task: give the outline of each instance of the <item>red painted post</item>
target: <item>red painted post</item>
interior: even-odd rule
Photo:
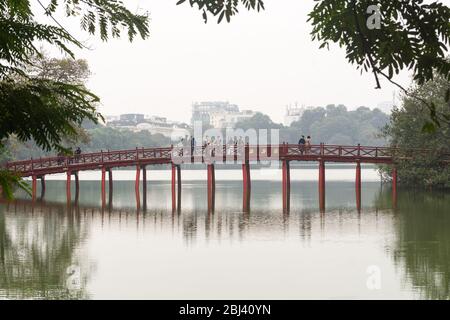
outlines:
[[[290,165],[288,160],[282,160],[282,182],[283,210],[284,212],[288,212],[290,208]]]
[[[249,161],[246,161],[246,162],[242,164],[243,178],[243,209],[244,213],[249,211],[250,201],[251,185],[251,181],[250,168]]]
[[[147,192],[147,172],[145,164],[143,167],[142,165],[142,172],[143,176],[142,180],[143,194],[145,196]]]
[[[106,204],[106,169],[107,168],[103,167],[101,169],[101,194],[102,206],[103,208]]]
[[[75,202],[78,203],[79,195],[79,189],[80,191],[79,184],[79,179],[78,172],[76,171],[74,172],[75,184]]]
[[[37,186],[37,178],[34,174],[32,177],[32,201],[35,201],[36,200]]]
[[[144,213],[147,209],[147,172],[146,167],[144,164],[142,167],[142,176],[143,174],[142,183],[143,197],[142,199]],[[144,148],[143,151],[144,153]]]
[[[284,160],[282,160],[282,199],[283,211],[285,211],[287,206],[286,203],[286,161]]]
[[[319,163],[319,207],[321,212],[324,212],[325,210],[325,164],[323,160],[320,160]]]
[[[67,171],[66,184],[66,192],[67,202],[70,202],[71,200],[71,172],[69,171]]]
[[[245,169],[246,173],[246,178],[247,188],[250,193],[251,187],[251,179],[250,168],[250,164],[247,162],[245,165],[246,171]]]
[[[392,191],[393,207],[396,208],[397,206],[397,184],[398,180],[397,173],[397,168],[394,167],[392,170]]]
[[[176,181],[176,171],[175,164],[172,163],[171,170],[171,185],[172,203],[172,211],[175,211],[176,209],[176,185],[175,187]]]
[[[355,181],[356,199],[356,204],[358,212],[361,210],[361,166],[359,160],[356,165],[356,177]]]
[[[140,167],[138,164],[136,167],[136,172],[135,187],[136,205],[138,211],[140,208]]]
[[[244,191],[247,185],[247,176],[245,163],[242,164],[243,181],[243,185]]]
[[[181,166],[179,165],[176,166],[177,172],[177,209],[180,210],[181,206],[181,171]]]
[[[113,189],[113,177],[112,170],[110,167],[108,170],[108,178],[109,188],[108,193],[109,203],[110,209],[112,205]]]
[[[207,167],[207,186],[208,206],[208,212],[214,212],[215,206],[215,171],[214,164],[208,164]]]
[[[260,147],[258,142],[256,149],[256,159],[259,164],[260,162]]]
[[[113,191],[113,175],[112,170],[110,167],[108,170],[108,174],[109,190],[109,194],[111,195]]]
[[[245,156],[244,161],[246,164],[249,160],[249,145],[247,142],[245,145]]]
[[[211,195],[211,179],[210,166],[211,165],[207,164],[207,195],[208,211],[210,211],[211,203],[210,197]]]
[[[41,199],[43,199],[44,198],[46,189],[45,176],[41,176]]]

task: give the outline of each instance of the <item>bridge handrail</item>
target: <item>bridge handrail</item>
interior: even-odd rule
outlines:
[[[165,158],[162,153],[166,152],[169,157],[173,151],[178,149],[178,147],[170,146],[168,147],[148,147],[150,148],[138,147],[134,149],[100,151],[98,152],[82,153],[78,155],[42,157],[33,159],[13,161],[6,163],[6,168],[15,170],[19,167],[24,167],[42,164],[48,163],[50,165],[56,162],[59,167],[70,164],[74,160],[79,161],[76,163],[96,163],[100,164],[113,162],[119,160],[110,160],[114,155],[127,155],[131,156],[121,160],[132,160],[132,156],[136,155],[135,161],[142,154],[146,160],[145,153],[151,153],[155,154],[160,152],[160,158]],[[308,146],[310,150],[317,150],[321,151],[312,155],[326,155],[345,157],[345,156],[378,157],[386,158],[391,156],[397,152],[404,151],[416,154],[423,153],[435,152],[435,150],[422,148],[414,149],[403,149],[396,147],[380,146],[348,145],[343,145],[325,144],[321,143]],[[246,148],[253,150],[256,148],[260,149],[279,148],[279,156],[297,155],[288,153],[291,150],[299,150],[300,144],[290,144],[284,143],[276,145],[246,145]],[[198,149],[203,154],[208,147],[202,146],[195,146],[195,153]],[[335,154],[329,150],[334,148],[336,150],[344,150],[347,154]],[[233,147],[236,145],[230,145],[226,144],[222,146],[223,153],[227,152],[229,147]],[[91,160],[99,156],[102,161],[86,161],[87,159]],[[211,149],[220,149],[220,146],[210,146]],[[450,157],[450,153],[442,153],[442,156]],[[376,151],[375,156],[368,154],[372,151]],[[184,146],[185,150],[189,150],[191,146]],[[244,145],[237,145],[238,149]],[[353,155],[352,152],[359,152]],[[382,154],[377,154],[379,150]]]
[[[342,148],[355,148],[355,149],[359,148],[362,150],[380,150],[399,151],[428,153],[430,152],[434,152],[438,151],[433,149],[427,148],[406,148],[406,149],[398,147],[381,146],[377,146],[355,145],[342,145],[322,144],[315,144],[310,146],[313,148],[314,147],[319,147],[323,146],[326,148],[336,147],[337,148],[341,147]],[[290,148],[298,148],[300,144],[284,144],[286,145]],[[450,156],[450,152],[448,153],[445,152],[440,154],[446,156]]]

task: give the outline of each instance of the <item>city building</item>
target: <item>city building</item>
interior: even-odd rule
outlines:
[[[289,126],[294,122],[300,120],[303,114],[306,109],[304,106],[300,107],[298,107],[297,103],[292,107],[291,105],[287,106],[286,107],[286,113],[284,119],[284,124],[285,126]]]
[[[112,122],[120,120],[120,116],[119,116],[108,115],[104,117],[105,120],[105,124],[109,124],[107,123]]]
[[[230,102],[215,101],[210,102],[196,102],[192,104],[192,110],[191,125],[200,120],[204,125],[208,125],[219,128],[226,114],[235,113],[239,113],[239,107],[236,105],[228,103]]]
[[[168,120],[164,117],[154,116],[150,116],[142,114],[123,114],[119,116],[106,116],[106,125],[117,129],[128,130],[136,132],[143,131],[147,131],[153,134],[161,134],[175,140],[190,134],[189,127],[187,124]]]
[[[191,122],[193,126],[196,121],[201,121],[203,125],[210,126],[216,128],[222,128],[233,127],[238,122],[244,119],[247,119],[253,116],[255,112],[248,110],[240,111],[238,106],[234,104],[230,104],[229,102],[214,101],[212,102],[196,102],[192,104],[192,113]]]
[[[121,114],[120,116],[120,120],[123,121],[137,122],[138,123],[144,120],[145,117],[144,114]]]
[[[252,117],[256,114],[254,111],[250,110],[243,110],[237,113],[228,114],[226,115],[223,123],[223,127],[233,127],[239,122],[248,119]]]

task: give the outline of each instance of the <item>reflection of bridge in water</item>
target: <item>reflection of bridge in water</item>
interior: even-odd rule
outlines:
[[[244,213],[231,209],[221,210],[216,213],[206,210],[198,210],[176,211],[169,211],[160,209],[144,211],[137,208],[116,208],[91,205],[83,205],[75,202],[69,205],[65,202],[24,199],[17,199],[10,201],[0,200],[10,215],[30,214],[41,217],[48,218],[54,215],[70,217],[79,221],[88,219],[103,225],[119,225],[123,224],[140,228],[156,227],[160,230],[176,230],[188,245],[200,238],[208,239],[225,237],[240,240],[247,235],[269,234],[273,231],[278,231],[280,236],[290,229],[298,234],[302,240],[309,241],[312,235],[313,229],[323,230],[327,221],[332,225],[337,221],[339,226],[352,228],[357,227],[362,217],[377,219],[379,214],[389,213],[391,205],[389,202],[390,196],[386,197],[386,192],[380,192],[373,203],[367,211],[370,215],[361,215],[357,210],[339,205],[331,207],[327,207],[326,214],[319,212],[318,208],[309,207],[294,211],[284,212],[277,214],[270,210],[259,209]],[[385,202],[381,199],[389,201]]]
[[[75,176],[75,201],[77,202],[79,191],[79,183],[78,172],[90,170],[102,170],[101,185],[102,206],[106,208],[106,173],[108,173],[108,185],[109,203],[112,204],[113,184],[112,168],[136,166],[135,192],[137,209],[141,207],[140,186],[140,176],[142,170],[143,203],[146,208],[147,184],[147,174],[146,167],[150,165],[171,165],[171,180],[172,210],[176,211],[181,205],[181,164],[198,163],[203,163],[207,165],[208,211],[214,211],[215,203],[215,164],[241,164],[243,176],[243,211],[248,211],[250,207],[251,181],[250,168],[250,162],[263,163],[273,161],[281,161],[282,173],[282,202],[284,211],[290,211],[290,161],[309,161],[318,162],[319,166],[318,190],[319,196],[319,206],[321,211],[325,211],[325,162],[356,163],[355,185],[357,209],[361,210],[361,163],[382,164],[392,165],[392,195],[395,203],[397,196],[397,172],[393,158],[401,154],[402,159],[410,160],[413,156],[428,154],[429,150],[412,150],[405,152],[394,148],[382,147],[325,145],[325,144],[306,146],[283,144],[277,145],[233,145],[177,148],[172,146],[164,148],[137,148],[133,150],[126,150],[88,153],[72,156],[52,157],[12,162],[7,163],[7,168],[23,176],[32,178],[32,198],[36,201],[37,185],[37,179],[41,179],[41,199],[45,193],[45,176],[50,174],[67,173],[66,188],[67,201],[71,203],[71,176]],[[442,154],[442,160],[450,164],[450,154]]]

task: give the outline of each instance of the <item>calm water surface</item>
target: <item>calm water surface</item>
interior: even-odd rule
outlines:
[[[282,212],[280,173],[274,170],[252,172],[251,212],[242,213],[242,190],[239,171],[217,172],[216,211],[208,215],[204,172],[183,172],[183,185],[180,211],[172,214],[169,175],[167,171],[148,171],[147,210],[136,211],[134,189],[133,172],[115,172],[114,194],[111,206],[101,207],[100,187],[97,173],[87,173],[81,176],[79,202],[68,207],[65,198],[65,183],[57,175],[54,181],[47,181],[46,198],[33,204],[26,196],[19,194],[17,201],[0,204],[0,298],[169,299],[332,299],[339,298],[362,299],[417,299],[450,298],[450,196],[442,193],[399,191],[397,208],[393,210],[390,186],[380,184],[375,170],[363,169],[362,211],[357,213],[354,185],[354,169],[332,168],[327,170],[326,212],[322,214],[318,211],[317,173],[316,169],[292,170],[291,210],[288,214]],[[380,285],[378,289],[368,286],[375,275]]]

